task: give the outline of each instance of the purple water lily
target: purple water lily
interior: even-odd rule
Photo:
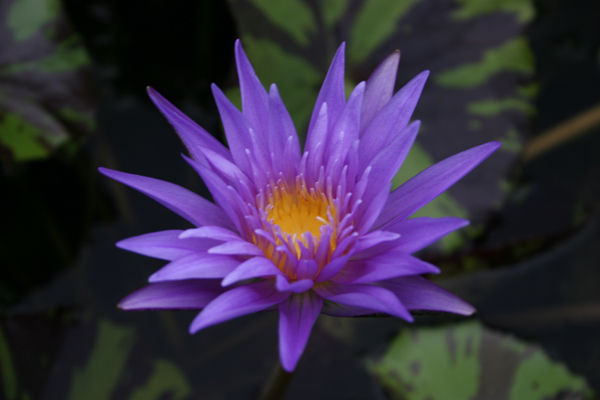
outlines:
[[[125,297],[119,305],[124,309],[202,309],[190,326],[191,333],[236,317],[264,310],[279,310],[279,348],[282,365],[287,372],[295,369],[319,312],[339,317],[386,313],[412,322],[411,310],[433,310],[470,316],[475,308],[419,275],[439,272],[437,267],[410,255],[469,223],[455,217],[407,219],[415,212],[473,169],[501,145],[496,141],[480,145],[439,162],[390,192],[392,179],[406,157],[419,129],[420,121],[409,122],[429,72],[422,72],[393,96],[400,54],[392,53],[377,68],[367,82],[358,83],[346,102],[344,90],[344,43],[339,47],[318,97],[310,122],[303,152],[296,131],[274,83],[268,93],[260,83],[238,40],[234,46],[244,112],[240,112],[214,84],[212,88],[229,144],[229,150],[150,87],[149,96],[181,136],[191,156],[185,160],[198,172],[211,192],[216,204],[176,185],[159,180],[101,168],[102,173],[144,193],[191,222],[196,228],[155,232],[119,241],[118,247],[171,262],[150,276],[149,285]]]

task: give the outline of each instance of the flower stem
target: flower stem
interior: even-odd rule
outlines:
[[[293,372],[290,373],[285,371],[282,367],[279,361],[265,384],[256,400],[281,400],[285,394],[288,386],[293,377]]]

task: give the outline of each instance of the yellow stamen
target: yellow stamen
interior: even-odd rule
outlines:
[[[325,196],[321,196],[315,189],[309,190],[303,185],[295,189],[287,190],[283,187],[277,187],[269,197],[269,204],[266,208],[268,220],[280,228],[286,240],[291,235],[296,252],[296,256],[300,259],[300,248],[298,242],[302,242],[306,247],[308,244],[307,235],[311,235],[315,246],[317,246],[321,235],[321,227],[330,224],[330,217],[335,222],[336,210],[331,200]],[[332,244],[335,240],[332,234]]]

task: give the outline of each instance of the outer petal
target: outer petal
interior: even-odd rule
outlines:
[[[362,171],[370,162],[375,155],[382,149],[400,132],[406,127],[416,106],[429,72],[425,71],[415,77],[394,96],[373,119],[362,135],[359,154],[360,158],[360,170]]]
[[[203,227],[185,230],[180,234],[180,238],[199,238],[212,239],[216,241],[244,241],[239,235],[232,231],[224,228],[212,226],[203,226]]]
[[[427,310],[447,312],[463,315],[470,315],[475,312],[475,308],[451,293],[422,277],[418,276],[409,276],[376,283],[380,286],[392,291],[409,310]]]
[[[264,310],[285,300],[290,296],[290,293],[277,291],[274,286],[272,280],[269,280],[240,286],[223,293],[206,306],[193,321],[189,330],[192,334],[204,328],[241,316]]]
[[[222,282],[222,286],[228,286],[234,283],[247,279],[262,277],[263,278],[268,278],[274,276],[283,274],[273,263],[271,260],[264,257],[254,257],[241,264],[224,278]]]
[[[382,243],[385,243],[391,241],[395,242],[400,236],[400,234],[394,232],[388,231],[377,230],[368,233],[364,235],[357,239],[357,243],[354,248],[354,252],[359,253]]]
[[[420,126],[420,121],[415,121],[408,126],[377,154],[369,164],[372,168],[366,189],[362,199],[365,205],[369,205],[372,199],[379,194],[382,189],[390,182],[404,161],[412,146],[419,130]]]
[[[430,217],[419,217],[400,221],[385,228],[391,232],[397,232],[400,237],[390,241],[382,242],[364,250],[359,250],[353,255],[352,259],[359,259],[371,257],[394,248],[395,249],[411,254],[424,248],[451,232],[468,225],[470,221],[459,218],[453,217],[432,218]]]
[[[257,246],[251,243],[243,241],[230,241],[219,245],[212,248],[208,250],[209,254],[236,255],[263,256],[264,256],[264,252]]]
[[[299,141],[294,124],[280,96],[276,85],[272,84],[270,89],[269,98],[269,127],[268,140],[269,150],[273,157],[273,161],[275,169],[274,173],[284,172],[284,176],[288,179],[293,179],[299,165],[301,154]]]
[[[150,98],[172,125],[185,144],[193,158],[199,162],[202,157],[202,147],[207,148],[213,151],[228,160],[231,160],[231,155],[228,149],[212,136],[169,102],[155,90],[148,86],[148,93]]]
[[[329,119],[328,129],[334,125],[345,104],[344,69],[345,43],[341,43],[335,55],[318,96],[309,125],[306,143],[306,148],[310,148],[317,143],[312,143],[311,134],[321,109],[322,103],[328,103]]]
[[[428,168],[409,180],[392,192],[385,207],[375,224],[378,229],[383,229],[398,221],[404,220],[417,210],[439,195],[478,165],[502,145],[494,141],[467,150],[450,157]]]
[[[372,120],[375,115],[389,102],[392,97],[395,84],[399,61],[400,61],[400,51],[396,50],[385,58],[373,72],[367,81],[364,102],[362,107],[360,123],[360,132],[362,133]]]
[[[235,54],[237,69],[240,85],[243,113],[250,123],[260,134],[264,139],[268,131],[268,97],[266,92],[259,80],[242,47],[239,38],[235,43]]]
[[[255,145],[264,146],[264,144],[253,143],[253,138],[250,133],[250,125],[243,114],[234,106],[217,86],[213,84],[211,88],[219,111],[233,159],[238,167],[248,175],[251,176],[250,172],[252,169],[246,153],[246,149],[250,150],[254,150]]]
[[[374,257],[360,260],[355,260],[348,262],[344,268],[331,281],[338,283],[368,283],[402,276],[423,274],[428,273],[440,273],[439,269],[435,266],[401,251],[391,251]]]
[[[171,262],[153,274],[149,278],[149,282],[155,282],[202,278],[223,278],[237,267],[242,262],[238,259],[233,257],[220,255],[215,255],[204,253],[195,253]]]
[[[412,322],[413,318],[407,310],[392,292],[381,287],[368,284],[354,284],[348,285],[329,282],[316,285],[313,290],[319,295],[325,299],[348,306],[374,310],[396,316]]]
[[[234,226],[222,209],[209,201],[182,187],[171,183],[156,179],[122,172],[100,167],[99,171],[105,175],[129,186],[145,194],[189,221],[197,226],[208,225],[213,225],[226,227],[234,229]]]
[[[288,299],[279,304],[280,317],[279,324],[279,347],[281,360],[283,368],[288,372],[292,372],[295,368],[304,350],[313,326],[322,308],[323,302],[321,297],[312,292],[291,295]]]
[[[193,238],[187,239],[180,239],[179,235],[184,231],[180,230],[163,231],[150,233],[125,239],[116,243],[117,247],[140,254],[169,261],[186,256],[193,253],[205,251],[219,243],[210,239]]]
[[[197,280],[195,279],[170,282],[161,282],[151,284],[130,294],[119,303],[120,308],[126,310],[157,309],[201,309],[225,290],[220,285],[218,280]]]
[[[311,289],[314,284],[313,280],[309,279],[303,279],[295,281],[290,283],[287,278],[283,275],[276,275],[276,287],[278,291],[283,292],[303,293]]]

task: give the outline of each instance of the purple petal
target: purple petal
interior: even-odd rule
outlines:
[[[301,153],[299,141],[294,124],[279,94],[277,87],[274,83],[270,88],[269,99],[269,130],[268,137],[269,151],[275,156],[273,161],[277,164],[275,172],[285,172],[286,178],[292,179],[295,174],[301,158]],[[285,155],[287,146],[288,154],[282,158],[281,155]]]
[[[275,289],[272,280],[243,285],[227,291],[219,296],[206,306],[193,321],[189,330],[192,334],[206,327],[213,325],[241,316],[264,310],[285,300],[290,296],[290,292],[280,292]]]
[[[249,131],[251,127],[242,113],[235,107],[215,84],[212,84],[211,88],[221,117],[228,143],[234,162],[241,170],[247,172],[252,170],[246,154],[246,149],[252,150],[254,148]]]
[[[261,278],[268,278],[274,276],[283,274],[271,260],[264,257],[254,257],[242,263],[222,280],[222,286],[228,286],[234,283],[247,279],[263,277]]]
[[[382,243],[392,241],[396,241],[400,236],[400,234],[393,232],[378,230],[367,233],[359,238],[358,237],[357,243],[353,250],[357,253],[365,250]]]
[[[323,162],[324,147],[327,139],[328,129],[328,103],[323,103],[310,136],[306,141],[305,147],[306,163],[301,163],[300,172],[304,174],[307,180],[309,185],[313,184],[317,179],[318,172]]]
[[[288,299],[279,304],[280,317],[279,322],[279,348],[282,366],[286,371],[291,372],[294,370],[305,348],[313,326],[322,308],[323,304],[323,299],[311,291],[306,293],[296,294],[291,295]]]
[[[264,252],[257,246],[251,243],[243,241],[233,241],[229,242],[226,242],[220,245],[211,248],[208,251],[209,254],[234,255],[265,256]]]
[[[360,161],[359,163],[361,172],[366,167],[377,153],[382,149],[407,126],[413,113],[428,75],[429,71],[424,71],[413,79],[399,91],[394,96],[373,119],[366,129],[361,137],[360,152],[359,151]]]
[[[399,61],[400,61],[400,51],[396,50],[383,60],[373,72],[367,81],[365,95],[361,113],[360,126],[360,132],[363,132],[375,116],[389,101],[392,97],[395,84]]]
[[[205,251],[217,244],[214,240],[194,238],[186,239],[180,239],[179,235],[184,231],[178,230],[163,231],[150,233],[125,239],[116,243],[117,247],[140,254],[169,261],[186,256],[198,251]]]
[[[369,204],[372,198],[379,194],[384,187],[389,183],[396,174],[411,149],[420,127],[420,121],[414,121],[400,133],[385,147],[377,154],[369,164],[372,168],[365,193],[362,197],[363,203]]]
[[[435,266],[403,252],[393,250],[373,257],[359,260],[350,260],[337,276],[331,279],[333,282],[346,284],[353,283],[366,283],[389,279],[401,276],[414,275],[429,273],[440,273],[439,269]]]
[[[171,262],[153,274],[149,278],[149,282],[171,281],[176,280],[207,278],[223,278],[235,269],[242,262],[238,259],[233,257],[203,253],[194,253]]]
[[[327,281],[338,274],[341,269],[345,266],[348,261],[350,257],[347,255],[332,259],[328,264],[324,266],[317,277],[316,282],[323,282]]]
[[[161,309],[201,309],[225,290],[220,285],[218,280],[197,280],[185,280],[170,282],[164,282],[154,283],[136,291],[127,296],[119,303],[119,307],[124,310]]]
[[[422,249],[430,245],[449,233],[466,226],[469,225],[469,221],[464,219],[453,217],[432,218],[428,217],[421,217],[419,218],[414,218],[402,221],[396,224],[388,226],[388,229],[394,232],[398,232],[401,236],[398,240],[394,241],[395,248],[410,254]]]
[[[375,225],[380,230],[392,224],[407,218],[417,210],[429,202],[447,189],[478,165],[502,145],[494,141],[467,150],[450,157],[426,169],[393,191]]]
[[[309,279],[313,280],[318,272],[319,268],[316,261],[312,259],[302,259],[298,261],[297,272],[296,270],[297,279],[301,280],[302,279]]]
[[[240,222],[241,216],[239,210],[235,207],[236,203],[232,197],[232,195],[224,181],[213,171],[207,167],[199,163],[184,156],[184,158],[194,169],[201,177],[210,192],[212,196],[233,223],[225,227],[231,229],[234,225],[238,231],[241,231],[242,226]],[[216,225],[214,224],[205,224],[208,225]]]
[[[287,278],[283,275],[276,275],[276,286],[277,290],[281,292],[285,292],[302,293],[307,291],[312,288],[314,284],[313,280],[309,279],[303,279],[295,281],[290,283]]]
[[[352,284],[350,285],[328,282],[315,285],[313,289],[316,293],[325,299],[348,306],[364,308],[393,315],[406,320],[412,322],[413,318],[394,293],[381,287],[368,284]]]
[[[345,102],[344,69],[345,43],[341,43],[335,55],[323,84],[318,96],[309,125],[306,143],[309,144],[312,131],[321,110],[322,103],[327,103],[329,111],[329,123],[327,129],[331,128],[335,123],[344,106]]]
[[[377,244],[371,247],[356,251],[352,257],[354,259],[358,259],[371,257],[389,250],[394,249],[410,254],[422,249],[435,242],[450,232],[468,225],[470,221],[459,218],[453,217],[432,218],[430,217],[419,217],[400,221],[387,227],[388,231],[395,232],[401,235],[400,238],[390,241]]]
[[[131,187],[150,197],[197,226],[208,225],[213,225],[226,227],[234,229],[234,226],[222,209],[209,201],[186,189],[174,184],[160,180],[142,176],[122,172],[100,167],[99,171],[107,176]]]
[[[451,293],[424,278],[420,276],[408,276],[376,283],[380,286],[392,291],[409,310],[426,310],[448,312],[463,315],[470,315],[475,312],[475,308]]]
[[[189,229],[182,232],[179,237],[183,239],[184,238],[207,238],[212,239],[218,241],[244,241],[239,235],[232,231],[224,228],[213,226],[204,226],[199,228]]]
[[[241,94],[243,114],[254,128],[264,139],[268,131],[268,118],[269,114],[268,99],[267,93],[259,80],[242,47],[240,40],[235,41],[235,55]]]
[[[361,82],[355,87],[346,103],[340,116],[334,126],[328,134],[326,149],[326,157],[330,158],[337,157],[344,159],[349,148],[359,137],[360,110],[362,106],[365,87],[365,83]]]
[[[212,136],[164,98],[157,91],[148,86],[148,93],[150,98],[172,125],[185,144],[193,158],[199,161],[202,157],[202,147],[207,148],[218,154],[227,160],[231,160],[231,155],[228,149]]]

